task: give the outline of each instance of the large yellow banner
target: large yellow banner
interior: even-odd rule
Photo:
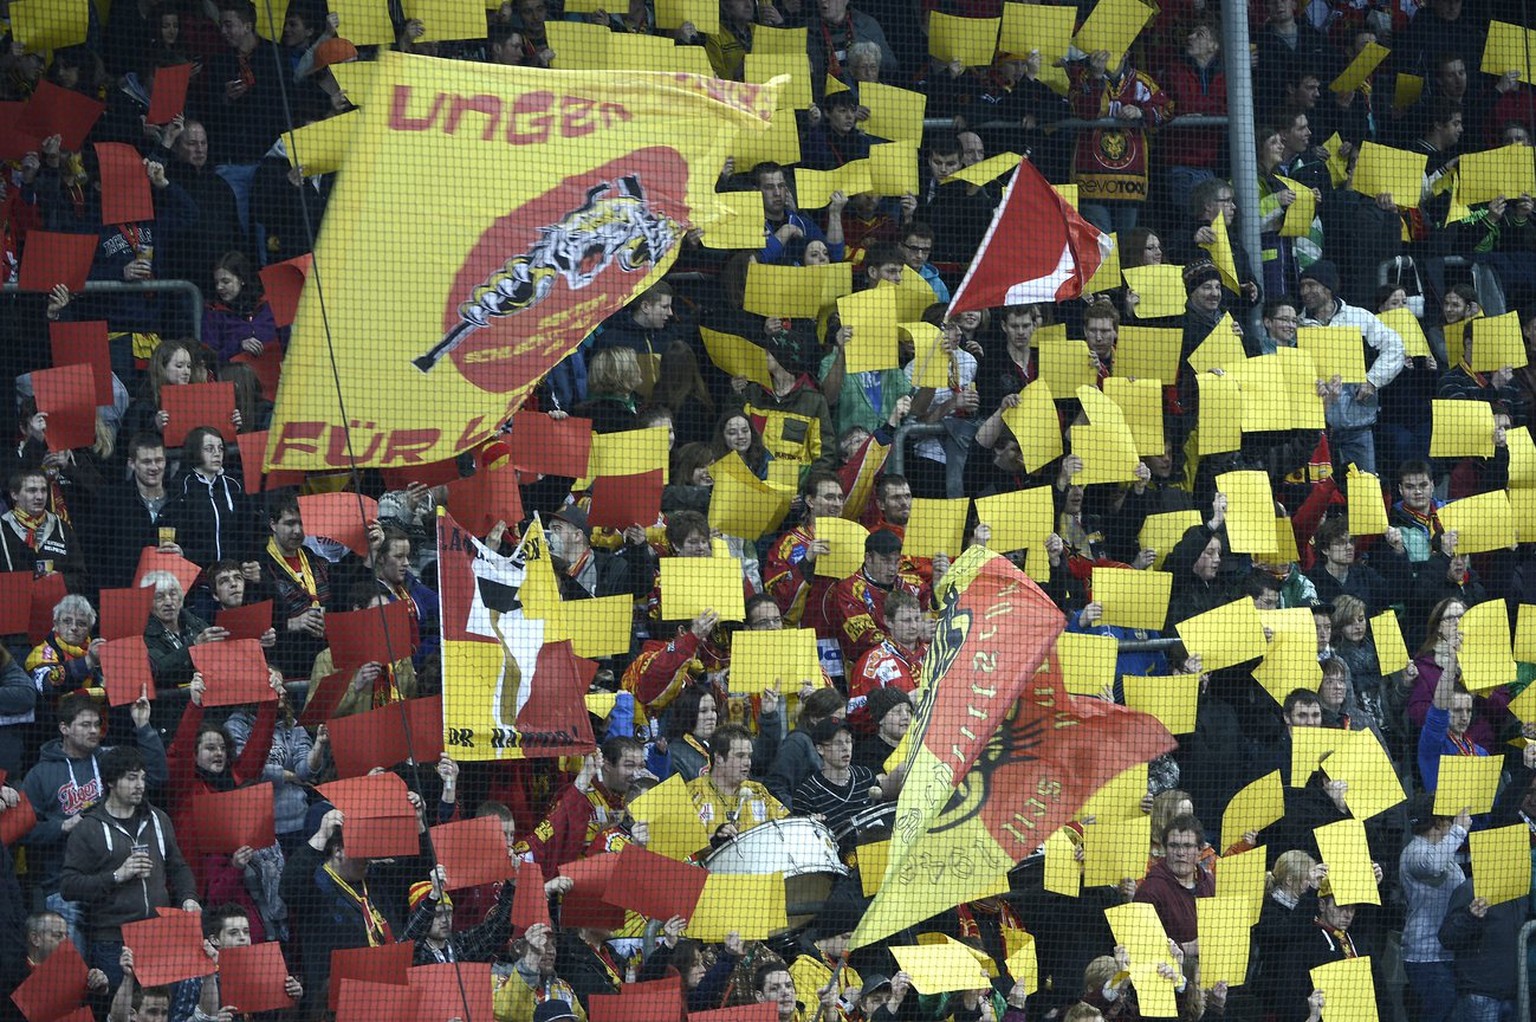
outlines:
[[[537,380],[601,322],[661,276],[674,262],[686,232],[728,212],[713,198],[716,178],[739,130],[767,130],[774,104],[773,88],[684,74],[549,71],[444,60],[383,53],[329,204],[310,276],[298,307],[269,442],[266,467],[314,470],[346,466],[403,466],[441,461],[476,446],[521,404]]]

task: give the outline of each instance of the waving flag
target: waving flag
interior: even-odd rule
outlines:
[[[941,583],[941,616],[920,677],[917,712],[899,754],[907,771],[895,818],[890,857],[882,884],[855,932],[852,947],[865,946],[956,905],[994,893],[1010,868],[1034,851],[1100,787],[1123,770],[1174,748],[1174,740],[1155,718],[1097,700],[1068,695],[1050,649],[1064,621],[1048,597],[1007,560],[974,546],[953,564]]]
[[[1019,164],[980,247],[950,305],[950,314],[1017,304],[1059,301],[1077,297],[1111,251],[1112,239],[1084,219],[1045,179],[1027,159]]]

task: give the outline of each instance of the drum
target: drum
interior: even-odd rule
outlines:
[[[836,833],[835,837],[841,853],[846,856],[858,846],[889,838],[893,829],[897,804],[893,802],[874,804],[851,817]]]
[[[799,926],[809,922],[829,894],[836,877],[848,875],[849,871],[840,860],[837,843],[826,825],[808,818],[797,817],[763,823],[740,834],[709,854],[703,862],[707,870],[724,874],[751,874],[784,873],[790,926]]]

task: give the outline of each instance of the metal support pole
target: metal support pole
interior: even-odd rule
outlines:
[[[1256,274],[1262,275],[1262,256],[1259,227],[1258,171],[1255,135],[1255,118],[1247,0],[1222,0],[1222,58],[1226,83],[1231,180],[1239,211],[1237,244],[1247,253],[1249,264]],[[1259,309],[1253,309],[1245,329],[1259,329]]]

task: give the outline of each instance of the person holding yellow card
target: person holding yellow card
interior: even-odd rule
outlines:
[[[1452,365],[1439,379],[1436,396],[1443,398],[1483,401],[1497,406],[1516,407],[1521,396],[1514,384],[1514,367],[1507,364],[1490,370],[1474,370],[1473,321],[1482,315],[1475,290],[1470,285],[1459,284],[1450,288],[1442,300],[1445,348]]]
[[[1445,667],[1435,685],[1431,707],[1427,711],[1417,747],[1418,763],[1425,790],[1432,793],[1437,787],[1441,756],[1488,756],[1487,750],[1472,741],[1468,734],[1473,718],[1473,695],[1465,690],[1457,691],[1461,675],[1458,662],[1454,657]],[[1459,630],[1451,641],[1452,651],[1459,651],[1462,637]]]

